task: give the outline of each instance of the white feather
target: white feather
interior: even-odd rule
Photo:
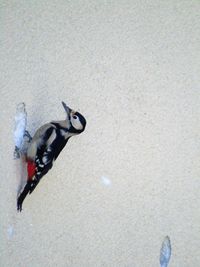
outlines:
[[[26,129],[27,121],[27,114],[25,108],[25,104],[23,103],[21,103],[17,105],[16,113],[15,118],[15,124],[14,137],[15,147],[20,151],[22,148],[24,138],[24,134]],[[16,149],[15,150],[16,152]]]

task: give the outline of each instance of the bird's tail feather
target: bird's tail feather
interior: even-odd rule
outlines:
[[[29,191],[29,194],[31,194],[34,190],[39,182],[39,179],[35,180],[31,182],[31,187]]]
[[[19,195],[17,199],[17,210],[21,212],[22,210],[22,206],[23,202],[27,195],[27,194],[31,194],[32,193],[39,182],[39,180],[36,180],[36,179],[32,181],[28,181],[23,190]]]
[[[31,182],[28,181],[23,190],[19,195],[17,199],[17,210],[21,212],[22,210],[22,205],[24,200],[29,192],[31,188]]]

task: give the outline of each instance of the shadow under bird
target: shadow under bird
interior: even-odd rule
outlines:
[[[63,101],[62,104],[65,110],[67,115],[65,120],[51,122],[44,125],[39,128],[34,135],[30,140],[30,144],[28,147],[26,155],[28,178],[27,176],[27,181],[24,187],[19,195],[17,199],[17,210],[22,212],[22,206],[23,202],[27,195],[32,193],[42,177],[52,168],[54,162],[71,137],[77,135],[81,133],[85,130],[86,124],[86,120],[84,116],[68,107]]]

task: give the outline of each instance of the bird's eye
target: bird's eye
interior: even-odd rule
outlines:
[[[77,119],[77,116],[75,115],[72,116],[74,117],[72,118]]]

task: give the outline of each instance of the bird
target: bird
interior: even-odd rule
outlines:
[[[25,158],[27,165],[27,181],[25,185],[19,194],[17,198],[17,209],[20,213],[22,210],[22,206],[23,202],[27,195],[32,193],[40,181],[43,176],[45,176],[52,167],[54,162],[57,158],[71,137],[80,134],[85,130],[86,124],[86,120],[84,116],[77,111],[70,108],[62,100],[62,104],[65,110],[66,114],[66,120],[54,121],[45,124],[39,128],[31,139],[26,153]]]

